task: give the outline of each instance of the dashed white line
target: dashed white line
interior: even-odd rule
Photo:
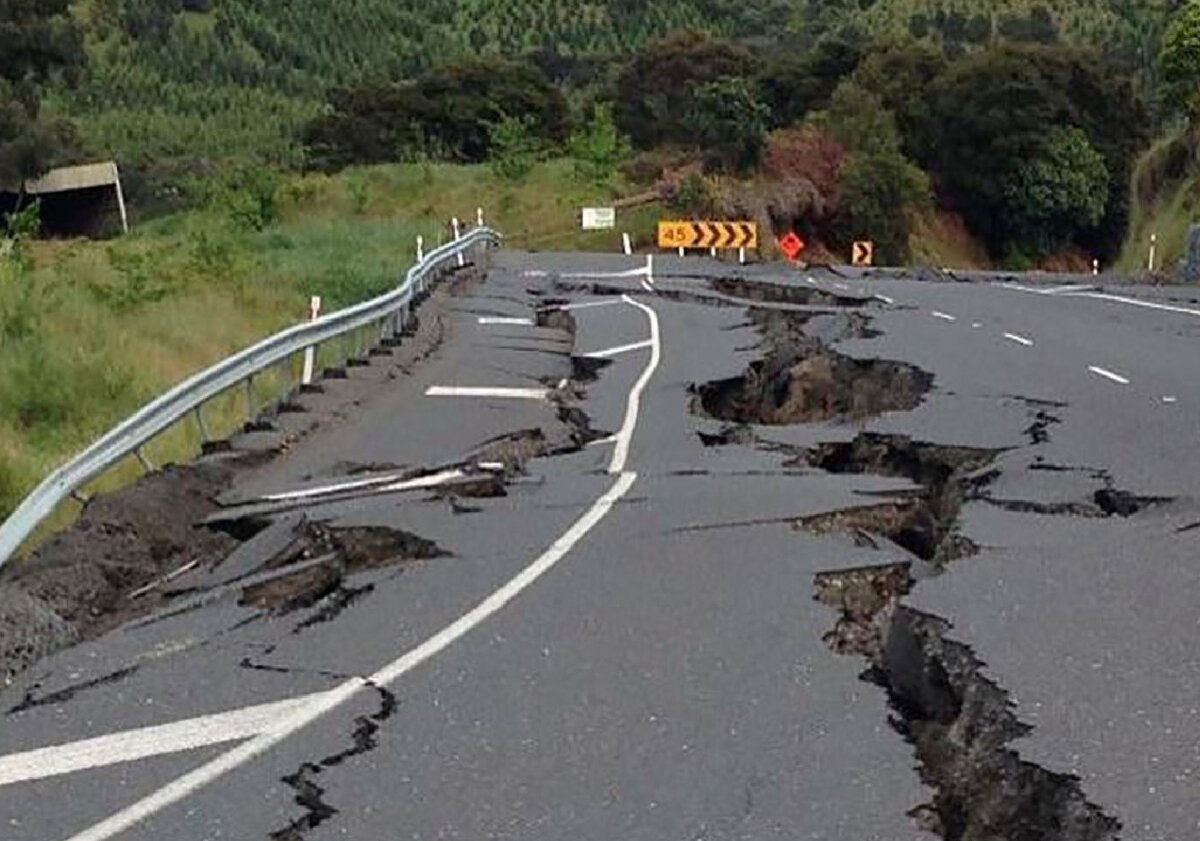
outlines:
[[[0,757],[0,786],[45,778],[255,737],[269,730],[279,722],[317,700],[323,692],[271,703],[155,726],[146,727]]]
[[[1130,380],[1118,374],[1103,368],[1095,366],[1090,366],[1088,370],[1092,373],[1116,383],[1124,385],[1130,384]]]
[[[549,391],[543,388],[466,387],[433,386],[426,390],[426,396],[435,397],[467,397],[542,400],[548,399]]]
[[[1168,404],[1173,404],[1178,402],[1178,398],[1174,396],[1165,396],[1162,398],[1162,402]]]
[[[534,322],[531,318],[507,317],[479,317],[477,322],[481,325],[503,325],[526,326],[533,326]]]
[[[384,476],[327,485],[295,491],[266,495],[243,504],[252,504],[256,502],[276,502],[295,501],[338,494],[375,487],[384,492],[396,492],[434,487],[464,477],[460,470],[448,470],[437,473],[408,480],[397,481],[397,476]]]
[[[252,760],[370,687],[386,686],[438,654],[502,609],[563,559],[611,510],[631,489],[638,477],[636,472],[624,471],[630,441],[636,428],[641,394],[658,366],[661,354],[658,317],[653,309],[624,295],[623,301],[646,312],[650,321],[653,350],[646,368],[629,393],[625,422],[619,434],[609,472],[619,474],[614,483],[573,525],[530,565],[457,620],[421,644],[366,678],[354,678],[325,693],[313,696],[293,714],[279,717],[270,729],[173,781],[121,811],[71,837],[68,841],[106,841],[185,798],[231,771]]]
[[[877,294],[873,296],[876,300],[880,301],[885,304],[890,305],[895,305],[895,300],[887,296]]]
[[[972,324],[972,328],[976,328],[977,329],[982,327],[983,326],[981,322],[973,322]]]
[[[1004,338],[1008,340],[1022,345],[1028,347],[1032,347],[1035,343],[1031,340],[1014,333],[1004,333]]]
[[[652,346],[652,340],[646,340],[637,342],[593,352],[585,354],[586,357],[600,359],[609,358],[629,352],[648,348]]]
[[[568,311],[607,306],[620,305],[625,303],[619,299],[613,299],[611,300],[577,302],[579,303],[566,304],[556,308],[564,311]]]
[[[933,317],[952,322],[957,322],[957,317],[935,310],[931,313]]]

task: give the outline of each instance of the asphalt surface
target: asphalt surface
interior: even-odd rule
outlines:
[[[0,837],[7,841],[130,839],[536,838],[555,839],[915,839],[932,837],[907,813],[930,797],[882,690],[860,679],[864,661],[832,653],[823,640],[837,616],[812,598],[817,572],[907,560],[902,549],[792,529],[792,520],[863,504],[863,497],[912,488],[906,480],[790,467],[786,454],[869,431],[998,450],[990,496],[1043,507],[1085,504],[1103,487],[1163,500],[1129,517],[1075,517],[967,501],[960,527],[981,551],[920,582],[905,603],[953,622],[952,638],[971,647],[1031,731],[1012,746],[1027,761],[1077,778],[1087,799],[1122,822],[1121,838],[1159,841],[1200,837],[1200,572],[1191,525],[1200,520],[1200,395],[1195,380],[1200,304],[1156,288],[1091,288],[1088,278],[921,278],[657,257],[651,283],[638,256],[502,253],[484,281],[454,298],[444,343],[407,376],[380,381],[359,407],[229,488],[226,505],[268,506],[274,524],[250,538],[222,565],[183,577],[178,607],[42,661],[0,694]],[[737,272],[762,284],[826,292],[803,309],[863,311],[877,335],[837,343],[840,354],[905,361],[935,375],[933,388],[916,409],[869,419],[759,428],[775,446],[702,443],[724,425],[691,412],[692,386],[741,374],[763,354],[745,302],[709,282]],[[299,522],[396,528],[437,544],[441,557],[356,571],[346,584],[362,592],[333,612],[322,602],[282,616],[241,602],[237,577],[258,571],[292,539]],[[534,429],[559,452],[527,460],[499,497],[447,500],[425,488],[337,487],[374,478],[409,481],[417,470],[487,475],[498,437]],[[577,357],[609,352],[611,364],[582,380]],[[581,441],[563,406],[582,410],[592,431]],[[565,305],[573,322],[537,320],[538,309]],[[313,493],[281,506],[277,494]]]

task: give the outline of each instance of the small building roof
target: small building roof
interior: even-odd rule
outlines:
[[[119,180],[118,170],[114,161],[107,161],[98,163],[57,168],[50,170],[40,178],[25,180],[25,190],[27,194],[36,195],[86,189],[117,184]]]

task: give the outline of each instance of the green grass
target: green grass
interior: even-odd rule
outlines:
[[[240,228],[218,208],[163,217],[139,227],[128,237],[108,243],[82,241],[33,243],[34,270],[19,275],[11,264],[0,264],[0,517],[6,514],[44,476],[151,398],[219,359],[305,317],[310,295],[322,295],[328,309],[355,303],[394,287],[414,260],[416,236],[424,236],[429,248],[450,238],[448,219],[456,214],[469,226],[481,205],[490,224],[507,235],[507,245],[516,248],[618,250],[621,231],[582,233],[575,215],[581,205],[609,201],[613,195],[576,184],[565,161],[543,163],[520,185],[499,181],[486,167],[399,165],[350,170],[336,177],[318,175],[284,181],[280,189],[280,219],[261,232]],[[154,441],[147,452],[157,465],[191,456],[199,446],[199,432],[189,420]],[[247,416],[240,390],[206,408],[206,420],[218,435],[228,433]],[[659,211],[648,206],[622,219],[620,226],[648,244]],[[138,475],[132,458],[91,488],[111,488]],[[258,395],[264,404],[272,395],[272,383],[264,378]]]
[[[1115,268],[1119,271],[1132,274],[1144,273],[1147,269],[1151,234],[1157,235],[1156,268],[1168,274],[1173,273],[1186,250],[1188,232],[1200,214],[1200,167],[1195,162],[1196,144],[1199,139],[1180,132],[1175,132],[1164,137],[1142,156],[1135,168],[1132,181],[1130,222],[1125,242]]]

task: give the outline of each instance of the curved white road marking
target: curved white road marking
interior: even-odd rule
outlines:
[[[1004,333],[1004,338],[1008,340],[1022,345],[1028,347],[1032,347],[1035,343],[1031,340],[1014,333]]]
[[[933,317],[948,321],[953,322],[957,321],[957,317],[935,310],[931,313]]]
[[[1103,368],[1095,366],[1090,366],[1088,370],[1092,373],[1116,383],[1124,385],[1130,384],[1130,380],[1125,377]]]
[[[618,475],[613,485],[557,540],[540,556],[522,571],[460,618],[418,646],[368,677],[349,680],[332,690],[312,697],[294,713],[280,717],[268,730],[175,780],[101,822],[71,837],[66,841],[106,841],[188,796],[262,754],[366,689],[389,684],[444,650],[504,607],[554,566],[607,515],[614,505],[626,495],[637,479],[637,472],[624,471],[630,441],[636,428],[641,394],[658,366],[661,355],[659,322],[654,309],[623,295],[625,302],[646,312],[651,324],[652,355],[643,373],[629,393],[625,423],[619,433],[610,472]]]
[[[624,423],[616,435],[617,439],[609,469],[612,474],[620,473],[625,467],[633,433],[636,427],[640,405],[641,395],[659,364],[661,357],[661,342],[659,321],[656,312],[651,308],[628,296],[622,296],[625,302],[646,312],[650,325],[651,356],[647,366],[630,391]]]
[[[468,397],[543,400],[547,399],[549,393],[548,389],[528,388],[432,386],[424,393],[430,397]]]
[[[620,305],[624,303],[621,299],[612,299],[611,300],[593,301],[589,301],[567,304],[552,308],[567,311],[609,306]]]

